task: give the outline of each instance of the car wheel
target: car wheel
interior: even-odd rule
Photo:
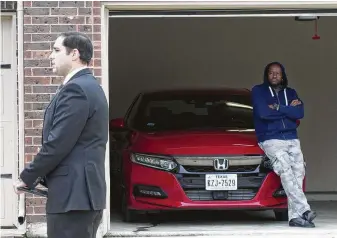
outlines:
[[[288,210],[286,209],[282,210],[274,210],[275,217],[277,221],[288,221]]]
[[[122,218],[123,222],[125,222],[129,223],[137,221],[137,215],[136,211],[132,210],[127,207],[127,201],[126,197],[125,192],[123,192],[122,203],[121,207],[122,213]]]

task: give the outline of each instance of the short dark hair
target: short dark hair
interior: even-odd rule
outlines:
[[[59,35],[64,38],[63,42],[63,46],[65,46],[67,50],[68,55],[69,54],[71,50],[76,49],[79,51],[80,55],[80,60],[84,63],[89,64],[93,56],[93,46],[91,41],[89,37],[86,35],[82,33],[78,32],[66,32]]]

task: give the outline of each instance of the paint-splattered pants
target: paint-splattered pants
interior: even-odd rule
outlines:
[[[303,191],[303,181],[305,174],[305,164],[302,153],[299,139],[289,140],[279,140],[271,139],[273,140],[268,140],[261,143],[259,145],[271,161],[275,173],[280,176],[281,182],[287,196],[288,200],[288,212],[289,220],[296,218],[301,217],[304,212],[311,209],[308,203],[305,195]]]

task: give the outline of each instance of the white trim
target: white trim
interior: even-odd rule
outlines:
[[[111,0],[102,2],[107,8],[115,10],[167,10],[202,9],[269,9],[332,9],[337,8],[337,2],[333,0],[327,1],[292,1],[288,0],[284,1],[270,1],[266,0],[260,1],[230,1],[226,0],[218,1],[160,1],[119,1]]]
[[[16,53],[17,49],[16,38],[16,13],[12,13],[12,20],[11,39],[16,39],[12,41],[12,49],[14,50],[11,65],[12,65],[12,69],[14,72],[15,77],[17,80],[17,60]],[[14,120],[13,132],[15,136],[14,145],[15,150],[17,155],[19,154],[18,147],[18,138],[19,140],[18,131],[18,123],[17,96],[16,96],[14,112],[13,118]],[[13,166],[14,170],[12,174],[13,181],[16,181],[15,180],[18,175],[18,157],[16,157],[16,158],[13,162]],[[18,202],[15,202],[14,207],[13,205],[14,213],[14,219],[13,224],[15,224],[18,228],[17,214],[18,216]],[[15,95],[17,95],[18,88],[17,83],[17,81],[15,81],[15,86],[13,87],[15,91]],[[19,200],[13,198],[14,202]]]
[[[108,61],[109,55],[108,51],[109,39],[109,11],[105,5],[101,5],[101,61],[102,65],[101,72],[101,83],[107,99],[109,104],[109,59]],[[110,136],[108,136],[108,140],[106,150],[105,168],[106,186],[107,186],[106,207],[103,214],[102,222],[97,233],[97,238],[102,237],[109,231],[110,227],[110,168],[109,170],[110,165],[109,160],[110,160],[109,139]]]
[[[24,101],[24,61],[23,63],[24,55],[24,51],[23,47],[24,43],[24,34],[23,23],[24,25],[23,1],[19,0],[17,4],[17,35],[18,57],[17,55],[18,65],[17,73],[18,75],[18,104],[19,116],[18,114],[19,122],[19,145],[18,150],[19,154],[18,159],[19,159],[18,168],[18,173],[24,169],[25,165],[25,132]],[[17,223],[19,230],[27,231],[25,230],[27,225],[25,217],[26,216],[25,212],[26,208],[25,197],[24,193],[18,197],[19,201],[18,202],[19,204],[17,218],[24,219],[24,223],[22,224]]]
[[[1,237],[23,237],[23,234],[24,236],[26,232],[25,230],[11,229],[2,229],[0,232]]]
[[[1,16],[4,16],[15,17],[16,13],[17,12],[1,12]],[[16,43],[15,41],[14,43]]]
[[[161,14],[151,15],[114,15],[108,17],[112,18],[188,18],[221,18],[225,17],[227,18],[232,17],[230,18],[239,17],[289,17],[304,16],[307,14],[286,13],[284,14],[221,14],[197,15],[199,14],[191,15],[186,14],[176,15],[165,15]],[[317,13],[317,16],[333,17],[337,16],[337,13]],[[309,15],[314,15],[314,13],[313,13]]]

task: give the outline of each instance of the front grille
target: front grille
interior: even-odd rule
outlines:
[[[190,200],[195,201],[203,201],[222,200],[231,201],[246,200],[250,200],[254,198],[257,192],[257,189],[237,189],[239,190],[231,191],[216,191],[196,190],[189,190],[185,191],[186,194]],[[215,195],[220,193],[224,193],[220,195]]]
[[[239,155],[235,156],[175,156],[174,158],[178,164],[179,164],[183,166],[214,166],[214,160],[217,159],[227,159],[229,163],[229,167],[236,166],[258,165],[260,164],[263,158],[263,156],[259,155]]]
[[[185,193],[191,200],[196,201],[228,200],[234,201],[237,200],[250,200],[254,198],[260,187],[266,175],[257,173],[251,173],[249,174],[237,174],[238,181],[237,190],[225,191],[207,191],[205,188],[205,174],[175,174],[178,180]]]
[[[258,166],[259,165],[243,165],[239,166],[231,166],[225,171],[223,172],[252,172],[256,170]],[[219,172],[214,169],[214,166],[183,166],[184,169],[188,172]]]

